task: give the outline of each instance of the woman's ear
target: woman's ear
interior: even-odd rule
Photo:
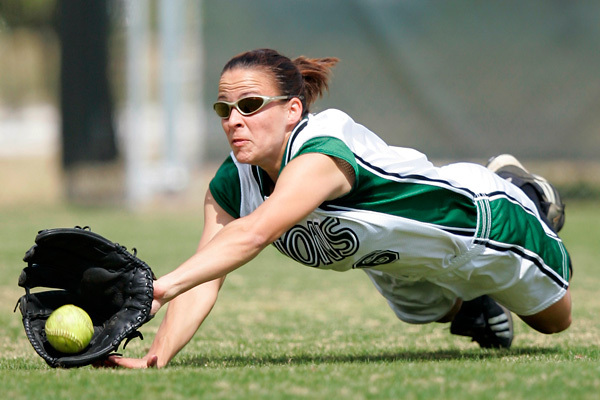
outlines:
[[[296,97],[294,97],[288,101],[288,119],[291,125],[295,126],[298,122],[302,119],[303,109],[302,103],[300,99]]]

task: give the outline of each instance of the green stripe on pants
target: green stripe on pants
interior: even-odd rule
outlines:
[[[548,235],[544,229],[542,221],[525,210],[521,205],[504,198],[489,200],[489,206],[492,222],[489,236],[490,240],[506,245],[517,246],[539,255],[544,263],[567,281],[569,280],[569,256],[561,240],[557,237]]]

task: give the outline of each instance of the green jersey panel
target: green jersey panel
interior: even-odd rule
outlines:
[[[214,177],[209,184],[209,188],[212,195],[220,206],[230,215],[235,218],[240,218],[241,191],[240,182],[238,171],[233,159],[233,155],[230,155],[223,163],[217,171]]]

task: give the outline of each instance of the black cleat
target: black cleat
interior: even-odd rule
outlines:
[[[482,296],[464,303],[452,322],[450,328],[451,333],[457,335],[470,337],[483,348],[510,348],[514,335],[512,317],[510,311],[497,303],[488,296]]]
[[[537,203],[540,208],[540,212],[546,217],[549,224],[556,233],[560,231],[564,224],[565,218],[564,205],[561,200],[559,193],[554,186],[549,183],[546,179],[538,175],[530,173],[514,156],[507,154],[503,154],[492,158],[488,161],[487,168],[503,178],[521,188],[529,197],[533,197],[527,191],[525,186],[531,186],[535,191],[538,199],[532,199]]]

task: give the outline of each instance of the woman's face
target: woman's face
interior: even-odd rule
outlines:
[[[268,104],[253,115],[244,116],[236,109],[232,107],[230,116],[221,120],[223,129],[236,158],[240,162],[261,166],[264,170],[278,170],[290,132],[300,119],[301,107],[297,119],[291,103],[299,103],[298,99],[285,101],[275,101]],[[274,82],[270,75],[259,69],[234,68],[223,73],[220,79],[219,86],[218,101],[234,102],[242,98],[255,95],[270,96],[276,96],[280,95]]]

